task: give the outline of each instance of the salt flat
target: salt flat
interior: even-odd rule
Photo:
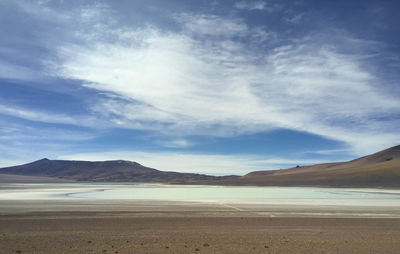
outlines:
[[[400,218],[400,191],[387,189],[352,189],[330,188],[268,187],[231,187],[209,186],[168,185],[156,184],[81,184],[60,183],[56,184],[4,184],[0,190],[0,214],[32,212],[53,212],[66,211],[83,212],[87,211],[106,212],[131,212],[135,214],[146,213],[153,215],[166,213],[178,215],[182,213],[194,216],[201,214],[203,216],[239,216],[243,215],[250,216],[288,217],[293,216],[340,217],[381,217]]]

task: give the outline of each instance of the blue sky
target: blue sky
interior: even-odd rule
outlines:
[[[121,159],[132,160],[157,169],[214,174],[244,174],[253,170],[274,169],[322,162],[347,160],[400,144],[400,18],[396,13],[400,6],[399,1],[300,1],[65,1],[59,0],[23,1],[0,0],[0,166],[14,165],[42,158],[96,160]]]

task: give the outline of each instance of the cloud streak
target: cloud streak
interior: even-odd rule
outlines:
[[[235,3],[235,8],[242,10],[246,10],[250,11],[259,10],[257,11],[265,10],[269,12],[273,12],[281,10],[283,7],[282,5],[277,3],[273,3],[262,1],[240,1]]]
[[[88,116],[74,116],[62,114],[52,113],[44,111],[27,109],[13,106],[5,105],[0,104],[0,114],[6,115],[23,119],[31,121],[38,122],[57,124],[65,124],[79,126],[94,127],[98,126],[100,121],[95,119]]]
[[[238,19],[221,18],[213,15],[192,16],[185,14],[180,16],[184,25],[180,32],[164,32],[155,27],[128,28],[123,31],[104,30],[93,35],[100,39],[102,33],[113,33],[116,39],[112,42],[100,41],[79,45],[68,45],[58,49],[59,55],[63,56],[57,75],[67,78],[83,80],[88,87],[102,91],[112,92],[129,99],[130,103],[113,100],[96,106],[96,110],[108,114],[112,112],[113,120],[124,126],[131,127],[139,124],[144,128],[157,129],[161,132],[165,131],[205,135],[211,127],[219,126],[212,135],[237,135],[280,128],[309,132],[345,142],[359,155],[399,142],[399,132],[392,130],[385,133],[397,120],[378,121],[375,117],[391,112],[398,112],[400,107],[398,97],[380,92],[381,81],[365,68],[361,51],[346,54],[342,49],[313,36],[263,50],[251,46],[263,46],[254,38],[244,43],[231,37],[251,34],[251,28]],[[336,40],[351,41],[346,35],[338,33]],[[213,28],[216,23],[223,24],[218,28]],[[205,42],[203,35],[210,36]]]
[[[113,96],[91,104],[92,114],[113,127],[150,130],[168,135],[181,137],[193,135],[230,136],[284,129],[310,133],[343,142],[356,154],[365,154],[399,143],[399,119],[391,116],[400,114],[400,100],[398,95],[384,91],[385,80],[369,69],[371,45],[338,30],[326,37],[321,30],[300,38],[284,38],[281,33],[247,23],[245,19],[206,13],[174,13],[170,21],[177,25],[171,30],[148,24],[142,26],[118,25],[118,16],[113,16],[108,5],[98,4],[86,9],[70,11],[57,20],[72,38],[54,46],[55,57],[44,61],[48,74],[58,77],[81,81],[83,86]],[[93,126],[97,123],[77,120],[61,115],[47,117],[42,114],[1,106],[2,113],[29,119]],[[237,2],[235,8],[243,10],[278,10],[281,6],[268,2]],[[43,15],[54,13],[46,6]],[[40,8],[34,8],[34,16],[40,14]],[[169,145],[186,146],[183,141]],[[291,21],[300,21],[300,16]],[[107,16],[104,22],[101,16]]]

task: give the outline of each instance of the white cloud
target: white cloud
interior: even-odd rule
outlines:
[[[43,122],[56,123],[60,123],[73,124],[77,122],[77,120],[69,116],[65,115],[50,114],[48,113],[37,111],[28,110],[20,108],[13,107],[0,104],[0,112],[1,114],[8,115],[34,121]]]
[[[59,156],[59,159],[74,160],[81,160],[98,161],[122,159],[126,160],[135,161],[145,166],[154,168],[165,171],[169,171],[195,173],[199,173],[217,175],[225,175],[236,174],[243,175],[253,171],[271,169],[285,168],[297,165],[313,164],[323,162],[318,160],[288,160],[280,158],[269,158],[269,159],[248,155],[221,155],[197,154],[170,152],[148,152],[126,151],[121,151],[117,152],[107,152],[74,154]]]
[[[194,143],[182,138],[178,138],[178,139],[167,140],[163,140],[158,142],[159,144],[165,147],[174,148],[182,148],[189,147],[194,145]]]
[[[43,128],[26,125],[11,123],[0,119],[1,126],[7,126],[5,127],[0,127],[0,141],[4,143],[13,144],[28,144],[37,143],[51,141],[58,141],[71,142],[87,140],[95,137],[93,133],[81,131],[60,129],[61,128]]]
[[[268,3],[264,1],[238,1],[240,2],[236,2],[234,7],[238,9],[247,10],[251,11],[254,10],[265,10],[269,12],[274,12],[282,9],[284,7],[280,4],[274,3]]]
[[[26,67],[6,62],[0,59],[0,78],[6,79],[23,80],[28,80],[30,81],[38,79],[38,75],[32,70]]]
[[[235,3],[235,8],[240,9],[257,10],[263,10],[265,8],[266,4],[265,2],[261,1],[248,2],[244,1],[240,1],[240,2]]]
[[[238,19],[226,18],[214,15],[197,15],[181,14],[176,17],[179,22],[184,26],[186,30],[192,33],[207,35],[230,36],[239,36],[243,35],[247,33],[248,29],[247,25]]]
[[[0,104],[0,114],[7,115],[24,119],[32,121],[50,123],[63,124],[67,124],[83,126],[97,126],[94,122],[96,120],[83,117],[66,115],[60,114],[56,114],[42,111],[34,110],[30,110],[22,108],[4,105]]]
[[[56,155],[70,153],[72,149],[76,152],[77,145],[89,140],[95,138],[96,134],[92,131],[85,131],[80,128],[60,128],[60,126],[45,127],[41,124],[37,125],[38,124],[21,123],[0,117],[0,153],[2,157],[0,163],[0,167],[11,166],[27,163],[46,157],[54,158]]]
[[[303,18],[304,14],[305,13],[302,13],[295,15],[291,17],[288,17],[284,18],[285,21],[289,23],[295,24],[299,24]]]
[[[117,29],[108,25],[116,20],[102,23],[97,14],[79,16],[71,29],[83,36],[78,43],[71,41],[56,49],[59,59],[55,62],[54,75],[84,81],[87,86],[100,91],[116,94],[120,96],[93,106],[93,111],[101,115],[112,124],[127,128],[148,129],[179,136],[199,134],[221,136],[237,135],[280,128],[308,132],[347,143],[353,151],[359,154],[365,154],[400,142],[400,132],[392,126],[399,126],[399,120],[390,118],[390,114],[400,114],[400,101],[398,95],[384,93],[380,87],[386,82],[378,78],[365,67],[366,56],[362,51],[363,44],[351,45],[354,51],[348,54],[337,45],[331,45],[317,36],[311,35],[303,40],[281,41],[282,46],[264,49],[270,32],[251,27],[238,18],[203,14],[181,14],[174,17],[183,26],[181,31],[165,31],[155,27],[124,27]],[[341,47],[353,41],[348,35],[337,33],[329,36],[331,41],[336,40],[341,42]],[[249,5],[244,2],[235,7],[245,9],[268,8],[269,4]],[[102,12],[103,6],[97,10]]]

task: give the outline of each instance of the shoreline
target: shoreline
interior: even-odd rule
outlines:
[[[220,202],[221,203],[179,201],[151,200],[109,200],[105,201],[91,200],[72,200],[66,201],[60,200],[54,201],[42,200],[38,201],[26,200],[21,200],[17,201],[13,200],[5,201],[0,201],[0,216],[23,215],[46,213],[52,213],[60,215],[64,213],[81,213],[94,214],[102,213],[111,215],[116,214],[124,214],[133,217],[141,217],[145,216],[156,217],[242,217],[275,218],[279,217],[286,218],[292,217],[305,218],[385,218],[400,219],[400,207],[346,206],[328,205],[322,206],[318,205],[268,204],[251,204]]]

